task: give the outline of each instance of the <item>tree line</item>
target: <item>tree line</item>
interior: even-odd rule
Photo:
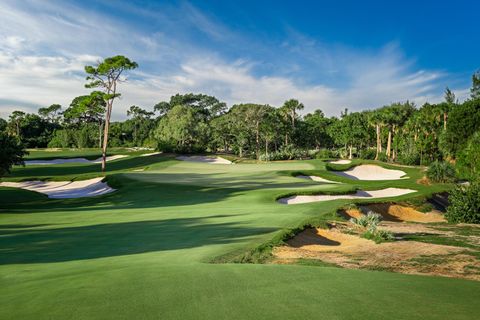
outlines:
[[[7,120],[0,119],[0,130],[28,148],[45,147],[80,148],[101,147],[106,155],[106,145],[118,147],[153,147],[165,152],[187,153],[222,152],[266,161],[315,157],[324,158],[336,157],[372,159],[412,165],[426,165],[437,160],[456,161],[465,176],[480,173],[480,164],[478,159],[480,146],[480,71],[473,74],[470,98],[460,104],[450,89],[446,88],[443,102],[418,106],[409,101],[393,103],[376,109],[354,112],[344,109],[339,117],[328,117],[319,109],[301,116],[304,104],[295,99],[288,100],[281,106],[249,103],[235,104],[229,108],[226,103],[211,95],[191,93],[174,95],[167,101],[160,101],[148,110],[134,105],[127,110],[127,120],[109,123],[113,102],[119,95],[117,88],[122,72],[136,68],[138,64],[120,56],[105,59],[96,66],[86,66],[87,87],[97,89],[86,95],[75,97],[66,108],[56,104],[40,108],[36,114],[14,111]]]

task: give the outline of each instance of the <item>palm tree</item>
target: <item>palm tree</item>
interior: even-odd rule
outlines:
[[[375,160],[378,160],[379,156],[379,155],[382,151],[381,130],[381,129],[384,124],[384,118],[382,113],[382,109],[378,109],[371,112],[369,118],[370,125],[375,126],[376,136],[376,153]]]

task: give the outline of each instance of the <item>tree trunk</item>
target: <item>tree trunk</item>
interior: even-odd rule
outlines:
[[[447,112],[444,112],[443,116],[444,124],[444,130],[446,130],[447,126],[447,120],[448,116]]]
[[[256,124],[256,157],[258,161],[259,158],[259,121],[257,121]]]
[[[387,148],[386,152],[387,158],[390,158],[391,151],[391,147],[392,133],[391,129],[389,129],[388,135]]]
[[[376,124],[376,153],[375,160],[378,160],[379,154],[381,152],[381,148],[380,131],[380,125],[378,124]]]
[[[137,146],[137,125],[138,124],[134,123],[134,146]]]
[[[268,160],[268,139],[265,139],[265,158],[267,162]]]
[[[106,158],[108,141],[108,137],[110,120],[112,108],[113,100],[110,100],[107,104],[107,109],[105,122],[104,127],[103,145],[102,148],[102,172],[105,172],[106,168]]]
[[[351,143],[349,146],[349,159],[352,159],[352,149],[353,147]]]
[[[101,119],[99,122],[99,148],[102,148],[102,137],[103,123]]]

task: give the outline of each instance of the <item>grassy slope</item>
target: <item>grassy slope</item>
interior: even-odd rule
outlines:
[[[295,190],[337,190],[345,186],[321,184],[291,177],[293,171],[312,172],[331,177],[321,161],[310,161],[263,164],[211,165],[175,161],[170,157],[155,157],[118,160],[108,165],[116,173],[108,179],[119,189],[116,193],[93,199],[53,200],[31,192],[0,187],[0,295],[0,319],[92,318],[113,319],[170,319],[253,318],[302,319],[309,317],[334,319],[339,318],[404,319],[408,318],[441,319],[448,313],[450,318],[469,319],[479,312],[480,283],[453,279],[412,276],[382,272],[348,270],[324,267],[265,265],[208,264],[213,258],[234,251],[244,251],[271,239],[279,229],[296,227],[305,219],[321,216],[328,217],[343,201],[285,206],[273,202],[278,195]],[[14,180],[39,176],[52,179],[83,178],[96,174],[97,167],[88,165],[66,165],[61,170],[50,167],[17,168],[9,179]],[[348,181],[353,187],[374,188],[388,186],[400,186],[418,189],[423,194],[445,187],[426,188],[413,183],[421,175],[413,169],[405,169],[412,179],[393,182],[373,182]],[[121,173],[131,167],[148,166],[149,171]]]

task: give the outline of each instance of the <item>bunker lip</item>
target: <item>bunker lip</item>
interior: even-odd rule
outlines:
[[[331,171],[336,175],[355,180],[377,181],[382,180],[394,180],[405,179],[406,174],[404,171],[391,169],[387,169],[377,165],[359,165],[344,171]]]
[[[302,175],[298,175],[294,177],[307,180],[312,180],[312,181],[328,183],[340,184],[342,182],[332,181],[318,176]]]
[[[142,154],[139,156],[145,157],[157,155],[162,154],[162,153],[160,150],[159,152],[155,152]]]
[[[216,156],[215,157],[203,156],[180,156],[176,157],[177,160],[204,163],[215,164],[232,164],[232,162],[224,158]]]
[[[338,212],[339,215],[346,219],[355,218],[357,219],[366,214],[364,212],[372,211],[382,216],[382,225],[388,222],[392,222],[398,224],[398,222],[434,223],[442,222],[446,221],[443,214],[435,210],[426,213],[418,211],[411,207],[399,204],[386,202],[388,203],[378,203],[359,206],[359,209],[355,208],[349,209],[343,209]]]
[[[367,199],[380,198],[395,197],[405,195],[411,193],[417,192],[417,190],[410,189],[394,188],[386,188],[386,189],[366,191],[360,190],[353,194],[335,195],[297,195],[278,199],[277,201],[282,204],[295,204],[315,202],[319,202],[342,199]]]
[[[25,165],[53,165],[71,163],[101,163],[102,161],[102,157],[99,158],[95,160],[89,160],[85,158],[71,158],[61,159],[63,158],[48,160],[30,160],[24,161]],[[112,156],[107,156],[106,159],[107,163],[109,161],[117,160],[123,158],[128,157],[128,155],[114,155]]]
[[[91,197],[107,194],[116,190],[107,185],[107,183],[102,181],[102,177],[87,180],[77,181],[38,181],[10,182],[1,182],[0,187],[13,187],[46,194],[49,198],[60,199]]]
[[[341,159],[339,160],[330,161],[329,163],[334,164],[350,164],[351,162],[351,160]]]

